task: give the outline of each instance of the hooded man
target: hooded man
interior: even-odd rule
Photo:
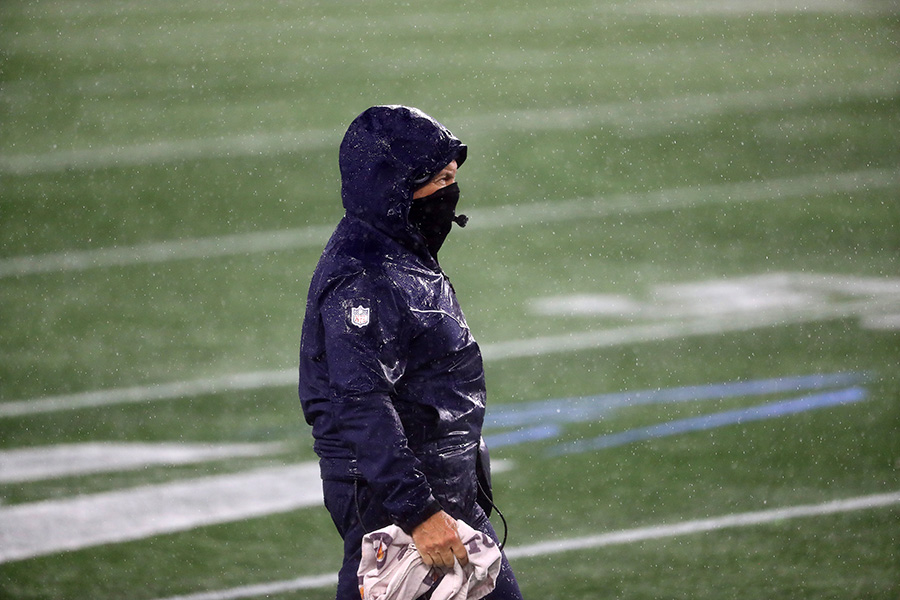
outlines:
[[[454,222],[464,227],[466,217],[454,214],[460,191],[455,182],[457,170],[466,161],[467,147],[446,128],[418,109],[401,106],[375,106],[360,114],[349,127],[340,146],[341,193],[345,214],[326,246],[310,284],[300,349],[299,394],[320,463],[325,503],[344,542],[344,562],[339,574],[337,600],[357,600],[361,538],[367,533],[394,523],[410,535],[427,565],[446,569],[469,561],[457,531],[456,518],[498,540],[479,500],[490,496],[489,476],[477,477],[486,394],[481,352],[470,332],[451,284],[436,257]],[[518,599],[522,597],[505,556],[497,584],[489,599]]]

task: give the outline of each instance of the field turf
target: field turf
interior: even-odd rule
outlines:
[[[485,433],[493,448],[495,496],[509,524],[508,553],[527,599],[900,598],[900,6],[890,0],[666,0],[446,2],[7,0],[0,2],[0,597],[6,599],[331,598],[341,545],[317,494],[311,439],[296,397],[294,372],[308,281],[329,232],[341,215],[336,147],[350,120],[373,104],[408,104],[432,114],[469,145],[469,159],[458,175],[469,228],[454,231],[440,254],[485,357],[490,402]]]

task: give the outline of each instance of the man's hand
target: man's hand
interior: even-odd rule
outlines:
[[[427,566],[452,569],[454,564],[454,556],[464,567],[468,562],[468,555],[458,533],[458,526],[455,520],[444,511],[440,511],[429,518],[412,531],[412,537],[418,551]]]

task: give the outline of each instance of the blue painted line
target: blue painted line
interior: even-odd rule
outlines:
[[[549,452],[555,456],[599,450],[623,445],[635,442],[732,425],[780,417],[826,407],[850,404],[867,399],[866,389],[859,387],[852,387],[843,390],[811,395],[795,399],[765,404],[747,408],[727,411],[691,418],[677,420],[652,426],[634,429],[620,433],[601,436],[590,440],[582,440],[557,446]]]
[[[562,426],[554,424],[548,424],[525,429],[520,429],[509,432],[494,434],[485,436],[485,442],[490,449],[533,442],[541,441],[558,437],[562,431]]]
[[[547,400],[493,407],[488,412],[484,425],[485,429],[531,426],[536,422],[571,423],[592,421],[601,419],[614,409],[629,406],[753,396],[850,386],[863,382],[868,376],[858,373],[833,373],[757,380],[628,392]]]

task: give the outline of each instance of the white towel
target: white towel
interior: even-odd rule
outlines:
[[[455,558],[452,571],[429,567],[424,564],[410,536],[397,526],[392,525],[366,535],[362,542],[362,556],[358,573],[362,600],[414,600],[429,590],[440,580],[432,595],[432,600],[479,600],[493,590],[501,563],[501,554],[493,539],[486,534],[475,530],[462,521],[457,521],[459,534],[468,553],[469,563],[463,568]]]

